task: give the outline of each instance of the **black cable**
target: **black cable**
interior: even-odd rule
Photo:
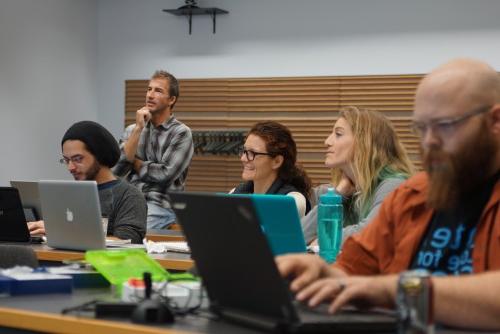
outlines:
[[[65,308],[61,310],[61,314],[66,314],[70,313],[75,312],[79,315],[80,312],[91,312],[95,310],[95,306],[100,300],[95,299],[90,301],[89,301],[78,305]]]
[[[201,306],[203,302],[203,290],[200,285],[200,293],[198,302],[195,306],[188,307],[193,297],[193,290],[187,286],[177,285],[177,286],[188,290],[189,293],[186,301],[182,307],[180,306],[173,300],[167,296],[163,296],[162,291],[168,288],[168,284],[176,284],[167,280],[159,290],[158,288],[158,294],[161,299],[166,303],[168,307],[170,307],[175,314],[179,316],[184,316],[190,314],[196,314],[196,312]]]
[[[144,272],[143,275],[143,279],[145,286],[145,299],[149,299],[151,298],[152,286],[152,282],[151,273],[149,272]]]

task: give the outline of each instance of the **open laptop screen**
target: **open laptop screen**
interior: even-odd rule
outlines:
[[[285,195],[263,194],[220,194],[221,196],[240,197],[246,197],[251,199],[256,212],[258,222],[267,238],[272,251],[274,255],[280,255],[288,253],[306,253],[306,245],[295,201],[293,197]]]
[[[222,307],[226,313],[231,309],[263,314],[278,319],[295,320],[296,316],[292,307],[288,289],[278,273],[271,250],[259,224],[257,215],[251,198],[247,196],[232,196],[208,194],[180,193],[170,193],[172,207],[183,230],[190,246],[193,258],[206,286],[212,307]],[[268,303],[272,299],[277,303]]]
[[[12,187],[18,189],[22,204],[23,208],[25,209],[25,213],[27,221],[39,220],[43,219],[40,200],[39,196],[38,181],[23,181],[11,180],[10,183]],[[31,216],[32,217],[28,216],[29,210]]]
[[[17,189],[9,187],[0,187],[0,241],[5,241],[26,242],[30,241],[30,236],[18,191]]]
[[[101,218],[101,212],[96,181],[75,181],[53,180],[43,180],[39,182],[39,189],[46,230],[47,243],[50,247],[73,250],[80,250],[101,249],[105,249],[105,238]]]

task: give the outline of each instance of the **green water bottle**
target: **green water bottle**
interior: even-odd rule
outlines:
[[[317,222],[318,234],[319,254],[323,259],[329,263],[334,263],[340,250],[342,240],[343,218],[342,196],[335,192],[333,188],[328,188],[327,192],[319,197]]]

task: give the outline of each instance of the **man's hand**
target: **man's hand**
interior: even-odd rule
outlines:
[[[146,107],[144,107],[136,111],[136,126],[140,129],[142,130],[144,127],[146,122],[150,120],[151,119],[151,115],[150,110]]]
[[[283,277],[289,277],[293,280],[289,288],[294,292],[299,292],[307,286],[318,279],[327,277],[344,276],[345,274],[339,270],[334,270],[322,259],[319,256],[310,254],[292,254],[290,255],[285,255],[276,257],[276,261],[278,269]]]
[[[134,164],[134,169],[137,170],[136,166],[134,161],[141,133],[147,121],[151,120],[151,113],[147,107],[144,107],[136,111],[136,124],[131,133],[129,137],[125,142],[123,148],[127,161]]]
[[[367,308],[375,306],[388,307],[393,307],[396,294],[398,275],[390,275],[388,276],[367,277],[365,276],[355,276],[340,278],[326,278],[318,280],[311,284],[300,292],[296,297],[298,301],[308,301],[309,307],[314,307],[323,302],[330,302],[329,312],[334,313],[347,303],[362,308]]]
[[[137,174],[139,174],[140,171],[142,167],[143,161],[139,159],[135,158],[133,163],[133,167]]]
[[[30,234],[31,235],[45,235],[45,231],[44,222],[43,220],[39,220],[41,221],[37,221],[29,222],[27,223]]]

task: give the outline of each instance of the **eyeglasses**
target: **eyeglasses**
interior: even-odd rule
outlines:
[[[470,112],[458,117],[452,118],[434,120],[429,122],[420,122],[414,121],[411,127],[413,132],[417,135],[422,137],[426,134],[429,129],[432,129],[432,132],[439,135],[444,136],[450,135],[456,128],[460,124],[472,117],[489,111],[493,107],[488,105],[489,106],[483,106]]]
[[[241,157],[244,153],[248,161],[252,161],[254,160],[256,156],[261,155],[273,156],[273,154],[271,153],[256,152],[252,150],[249,150],[243,149],[239,151],[239,156]]]
[[[84,156],[80,155],[76,155],[69,158],[65,157],[64,157],[59,160],[60,163],[63,164],[67,165],[71,162],[70,161],[74,164],[80,164],[83,162]]]

